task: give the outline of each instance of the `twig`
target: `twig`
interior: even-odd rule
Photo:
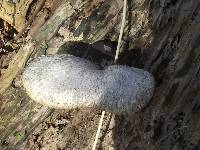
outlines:
[[[92,150],[95,150],[96,148],[97,142],[100,132],[101,127],[103,122],[104,114],[105,116],[105,111],[102,111],[101,118],[100,119],[98,128],[95,139]]]
[[[121,26],[120,33],[118,40],[118,42],[115,58],[114,63],[116,63],[118,59],[121,45],[122,38],[124,30],[126,18],[127,4],[127,0],[124,0],[123,13]],[[95,139],[92,150],[95,150],[97,142],[99,136],[100,130],[102,126],[103,121],[105,113],[105,111],[102,111],[101,117],[100,119],[98,128]]]
[[[115,58],[114,63],[116,63],[118,59],[120,51],[120,50],[122,39],[123,34],[125,25],[126,18],[127,4],[127,0],[124,0],[123,13],[121,26],[120,33],[118,40],[118,42]]]

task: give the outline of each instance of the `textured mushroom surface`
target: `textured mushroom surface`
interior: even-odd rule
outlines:
[[[89,61],[85,60],[85,59],[66,54],[60,55],[43,56],[37,59],[32,62],[26,67],[24,72],[22,76],[22,82],[25,89],[29,96],[35,101],[42,104],[55,108],[68,109],[86,107],[95,107],[112,112],[120,113],[127,112],[133,112],[137,111],[146,105],[152,97],[154,89],[154,79],[152,75],[146,71],[136,68],[118,65],[113,65],[108,67],[103,70],[99,70],[98,67]]]

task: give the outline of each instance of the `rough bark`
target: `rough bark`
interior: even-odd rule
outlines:
[[[21,30],[24,26],[26,21],[26,16],[28,12],[29,7],[33,0],[20,0],[19,2],[14,0],[1,0],[0,3],[0,18],[1,18],[8,22],[8,23],[14,25],[17,30]]]
[[[98,146],[102,149],[144,149],[170,149],[190,150],[200,149],[200,120],[198,116],[200,112],[200,45],[200,2],[196,0],[137,0],[133,1],[129,1],[129,8],[127,25],[125,35],[124,44],[127,49],[124,53],[123,59],[128,59],[128,65],[143,67],[153,73],[156,79],[156,89],[153,98],[146,108],[139,112],[130,116],[114,116],[107,114],[103,129]],[[73,1],[63,1],[63,3],[44,24],[44,25],[33,34],[33,38],[40,47],[33,52],[35,57],[45,53],[56,53],[62,44],[74,41],[90,43],[105,39],[117,40],[120,19],[121,1],[110,0],[105,2],[100,0],[88,1],[75,0]],[[30,134],[37,124],[30,121],[31,118],[38,123],[43,119],[33,119],[36,116],[42,116],[45,111],[44,119],[50,111],[43,106],[36,111],[34,111],[36,103],[30,108],[32,102],[28,97],[26,100],[27,105],[20,106],[20,99],[26,98],[26,96],[7,98],[6,94],[11,95],[16,92],[18,96],[22,91],[21,89],[11,88],[5,92],[0,101],[2,104],[0,108],[1,113],[0,138],[3,147],[16,146],[30,148],[22,141]],[[58,132],[63,138],[68,148],[81,149],[89,149],[94,138],[98,116],[97,111],[90,110],[87,112],[79,110],[62,129],[66,132]],[[14,79],[16,74],[20,72],[15,70],[14,74],[10,80]],[[17,138],[18,133],[23,134],[22,138]],[[140,55],[135,57],[139,50]],[[20,70],[25,66],[21,65]],[[22,133],[25,129],[27,133]],[[16,118],[11,115],[15,114]],[[24,114],[25,117],[21,118]],[[31,130],[28,130],[29,126]]]

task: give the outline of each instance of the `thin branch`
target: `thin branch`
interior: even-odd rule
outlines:
[[[97,143],[100,132],[100,130],[102,126],[103,121],[105,113],[105,111],[102,111],[101,118],[100,119],[98,128],[95,139],[92,150],[95,150],[96,148]]]
[[[124,0],[123,13],[121,26],[120,33],[118,40],[118,43],[116,53],[114,62],[116,63],[118,59],[120,51],[120,50],[122,39],[123,34],[125,25],[126,18],[127,6],[127,0]]]
[[[120,33],[118,40],[118,42],[115,58],[114,63],[116,63],[118,59],[121,45],[123,35],[125,24],[126,18],[127,4],[127,0],[124,0],[123,13],[121,26]],[[95,150],[96,148],[97,143],[100,132],[100,130],[102,126],[103,121],[105,113],[105,111],[102,111],[102,112],[98,128],[95,139],[92,150]]]

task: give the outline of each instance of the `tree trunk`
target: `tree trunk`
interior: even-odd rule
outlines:
[[[148,105],[142,110],[130,116],[120,116],[107,113],[104,122],[98,145],[99,149],[117,149],[121,150],[125,149],[130,150],[136,149],[143,150],[162,150],[160,149],[175,150],[195,150],[200,149],[200,120],[198,116],[200,112],[200,5],[200,1],[196,0],[130,0],[128,3],[128,9],[127,24],[124,35],[124,50],[120,57],[119,63],[137,67],[144,68],[152,73],[156,80],[156,87],[153,98]],[[66,44],[78,44],[82,43],[89,44],[105,40],[117,41],[121,17],[122,0],[110,0],[106,1],[100,0],[80,0],[68,1],[62,0],[55,11],[52,8],[47,20],[41,21],[42,15],[35,19],[29,32],[32,37],[16,54],[9,64],[8,68],[4,70],[0,79],[0,91],[2,94],[0,102],[0,141],[3,148],[35,149],[44,147],[52,149],[91,149],[92,144],[94,139],[100,114],[100,110],[83,110],[63,111],[59,110],[55,111],[35,103],[26,95],[21,86],[17,86],[18,80],[20,83],[20,75],[28,59],[37,57],[43,54],[53,54],[57,53],[62,49],[66,49]],[[52,7],[47,0],[45,6]],[[65,120],[64,124],[57,122]],[[53,128],[55,132],[50,137]],[[40,23],[40,26],[33,25],[35,24]]]

